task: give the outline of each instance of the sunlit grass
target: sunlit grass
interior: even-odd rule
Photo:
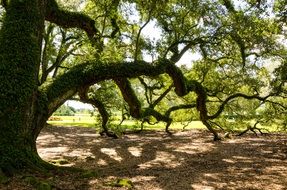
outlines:
[[[67,126],[84,127],[88,127],[99,128],[101,124],[99,121],[97,121],[95,116],[91,116],[87,114],[88,115],[68,116],[54,116],[54,120],[48,120],[48,124],[55,126]],[[111,123],[110,123],[108,127],[124,131],[127,130],[137,130],[141,129],[141,122],[136,120],[125,120],[119,127],[120,119],[115,117]],[[173,122],[169,128],[170,130],[195,129],[206,129],[206,128],[201,121],[193,121],[188,123],[177,122]],[[275,124],[269,126],[258,124],[257,128],[261,129],[261,131],[265,133],[272,132],[283,132],[282,128]],[[146,123],[144,125],[144,129],[149,130],[164,130],[166,125],[167,124],[163,122],[159,122],[154,125],[150,125]],[[245,125],[236,125],[238,126],[233,125],[232,131],[236,132],[244,131],[247,127],[246,123]],[[255,121],[249,121],[251,126]],[[259,133],[258,129],[255,131]],[[230,124],[234,124],[231,121]]]
[[[86,127],[95,127],[96,121],[95,117],[92,117],[88,115],[84,116],[56,116],[52,117],[56,120],[50,120],[49,119],[48,124],[58,126],[69,126]]]
[[[54,119],[58,119],[56,120],[50,120],[49,119],[48,124],[56,126],[67,126],[88,127],[97,127],[99,124],[94,117],[87,115],[85,116],[54,116]],[[203,129],[206,127],[199,121],[193,121],[189,123],[185,123],[186,125],[180,122],[173,122],[169,128],[170,129],[199,129]],[[125,130],[126,129],[140,129],[141,127],[141,122],[134,120],[126,120],[121,124],[121,129]],[[163,122],[159,122],[154,125],[144,124],[144,129],[157,130],[161,130],[165,129],[165,123]],[[116,120],[110,123],[114,126],[112,127],[116,127],[118,126],[120,122],[119,120]]]

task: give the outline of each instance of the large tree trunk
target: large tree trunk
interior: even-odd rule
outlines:
[[[44,26],[44,1],[40,0],[9,0],[6,9],[6,13],[0,33],[0,124],[0,169],[9,175],[14,171],[27,167],[34,167],[42,162],[36,151],[36,139],[47,118],[44,110],[45,102],[39,100],[40,95],[37,90],[42,38],[42,34]]]

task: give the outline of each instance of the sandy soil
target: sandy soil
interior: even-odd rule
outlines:
[[[163,132],[144,132],[140,134],[128,134],[119,139],[104,138],[95,133],[94,129],[88,128],[64,127],[47,127],[40,135],[37,142],[39,154],[47,161],[58,160],[65,160],[65,166],[72,166],[85,169],[97,175],[82,178],[83,174],[68,172],[53,176],[48,180],[53,181],[55,189],[71,190],[118,189],[128,189],[121,187],[113,187],[106,185],[110,182],[123,178],[131,180],[134,185],[133,189],[144,190],[215,190],[219,189],[280,190],[287,189],[287,134],[271,134],[264,136],[257,136],[250,134],[240,137],[232,137],[219,142],[212,142],[212,136],[206,131],[202,130],[178,131],[172,136],[168,136]],[[0,189],[31,189],[32,187],[21,181],[20,176],[4,186],[0,186]]]

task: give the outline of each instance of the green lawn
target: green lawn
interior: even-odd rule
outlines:
[[[54,117],[52,118],[56,120],[50,120],[49,119],[48,124],[58,126],[71,126],[92,127],[96,127],[97,122],[95,118],[88,115],[82,115],[80,116],[52,116]],[[121,127],[124,129],[133,129],[138,128],[138,130],[141,126],[141,123],[137,121],[133,120],[125,120],[122,125]],[[199,121],[194,121],[189,123],[185,128],[186,129],[196,128],[199,129],[205,128],[205,126]],[[154,125],[150,125],[146,124],[144,125],[145,129],[151,129],[155,130],[159,129],[161,130],[165,128],[165,123],[161,122]],[[184,125],[179,122],[173,122],[173,123],[170,127],[170,129],[183,129]],[[115,121],[111,122],[116,126],[118,125],[120,121]]]
[[[52,125],[61,126],[74,126],[91,127],[95,127],[95,123],[96,123],[95,117],[92,117],[88,115],[82,115],[78,116],[54,116],[52,117],[56,120],[48,120],[48,124]]]
[[[50,120],[49,119],[48,124],[56,126],[67,126],[88,127],[99,127],[100,123],[96,121],[96,118],[87,114],[86,115],[82,114],[83,115],[69,116],[52,116],[54,120]],[[182,128],[189,129],[206,129],[206,128],[202,123],[201,121],[192,121],[186,126],[185,126],[180,122],[173,122],[169,128],[170,129],[184,129]],[[134,120],[125,120],[122,124],[120,128],[121,130],[136,129],[140,129],[141,125],[141,122]],[[258,123],[257,127],[263,129],[263,133],[264,132],[281,132],[276,124],[274,124],[270,126],[263,126],[259,124]],[[144,129],[157,130],[164,130],[165,128],[165,124],[164,122],[160,122],[155,125],[150,125],[146,123],[145,122]],[[120,123],[119,119],[113,121],[111,126],[108,127],[117,127]],[[233,129],[233,130],[237,131],[241,131],[245,130],[247,126],[243,124],[241,128]],[[254,122],[255,121],[250,121],[250,123]],[[265,130],[264,129],[269,129],[267,130],[269,131]]]

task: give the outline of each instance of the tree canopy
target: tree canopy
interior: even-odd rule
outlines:
[[[230,116],[241,126],[245,120],[254,119],[258,122],[265,123],[276,122],[286,128],[286,69],[286,2],[278,0],[270,1],[245,0],[240,2],[231,0],[177,0],[161,1],[151,0],[147,1],[137,0],[109,0],[105,1],[91,0],[79,1],[1,0],[0,28],[0,110],[1,142],[0,153],[6,158],[0,160],[1,169],[9,172],[11,168],[16,168],[41,162],[37,155],[35,143],[37,137],[49,117],[67,100],[76,98],[97,107],[103,118],[103,128],[108,120],[107,106],[120,106],[117,101],[102,102],[116,98],[125,101],[129,115],[144,122],[150,122],[151,118],[160,121],[166,122],[166,131],[176,115],[172,113],[183,111],[187,114],[185,120],[199,119],[213,133],[215,141],[220,139],[216,128],[231,129],[227,120]],[[99,85],[103,89],[107,89],[101,92],[95,85]],[[18,139],[11,143],[10,137]]]
[[[170,76],[163,79],[154,76],[143,79],[139,77],[137,82],[133,80],[134,87],[125,77],[110,77],[121,91],[123,97],[129,106],[132,116],[147,122],[152,115],[156,120],[167,122],[167,128],[173,119],[171,113],[177,110],[197,110],[199,115],[190,116],[189,119],[201,119],[212,132],[214,127],[227,127],[226,116],[235,115],[238,124],[243,125],[240,121],[244,118],[255,118],[261,107],[260,122],[271,121],[267,119],[262,119],[264,112],[269,112],[265,117],[274,111],[273,119],[283,114],[274,113],[287,107],[284,103],[276,100],[284,98],[284,80],[277,80],[285,72],[279,71],[284,64],[285,45],[284,40],[284,16],[280,2],[253,2],[249,1],[238,3],[226,0],[213,3],[206,1],[152,1],[145,3],[138,1],[87,1],[82,3],[81,10],[95,22],[96,31],[92,40],[88,32],[87,39],[74,30],[67,32],[77,37],[77,46],[71,51],[77,51],[62,70],[66,72],[71,67],[82,63],[87,60],[100,61],[105,64],[111,64],[117,66],[123,62],[143,63],[147,65],[162,62],[168,62],[174,65],[183,64],[167,71],[160,70],[156,75],[165,73]],[[106,92],[94,92],[92,84],[86,85],[80,92],[82,102],[91,102],[91,97],[96,105],[96,98],[99,106],[100,95]],[[251,101],[253,106],[251,113],[245,112]],[[66,9],[77,9],[67,5]],[[173,101],[167,100],[167,96],[171,96]],[[245,105],[243,99],[249,100]],[[137,75],[127,77],[137,78]],[[155,83],[150,86],[146,83]],[[142,89],[145,95],[140,94]],[[172,88],[176,90],[174,95]]]

